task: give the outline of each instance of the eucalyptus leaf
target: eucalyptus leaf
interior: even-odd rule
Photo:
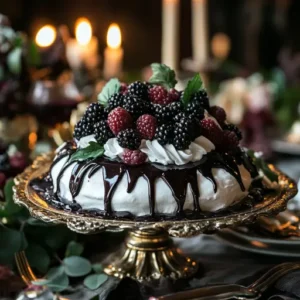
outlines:
[[[71,157],[70,162],[77,161],[83,161],[92,158],[96,158],[103,155],[104,153],[104,147],[96,142],[90,142],[88,147],[81,149],[77,150]]]
[[[39,245],[38,244],[31,243],[28,247],[25,252],[30,265],[32,267],[36,268],[39,272],[44,274],[48,269],[49,267],[50,262],[50,258],[46,250]]]
[[[8,54],[7,61],[7,65],[11,73],[15,74],[17,75],[21,73],[22,65],[21,59],[22,57],[22,49],[20,48],[15,48]]]
[[[107,280],[108,276],[104,274],[94,274],[87,276],[84,280],[84,284],[88,289],[93,290],[97,289],[98,288]]]
[[[110,97],[116,93],[118,93],[120,90],[121,85],[119,80],[115,78],[113,78],[109,80],[103,88],[101,92],[98,96],[98,101],[101,105],[106,106]]]
[[[72,257],[68,257],[63,260],[63,263],[65,267],[65,271],[68,276],[74,277],[78,277],[86,275],[91,272],[92,268],[91,264],[87,259],[77,256],[70,256]]]
[[[200,74],[196,74],[192,79],[188,81],[186,88],[185,88],[182,100],[184,106],[187,106],[191,99],[192,95],[199,91],[202,87],[203,84],[201,79]]]
[[[97,263],[92,265],[92,269],[93,269],[95,273],[102,273],[103,271],[103,266],[101,264]]]
[[[156,63],[152,63],[151,66],[153,74],[149,80],[150,83],[156,84],[164,87],[169,90],[169,89],[174,88],[177,82],[176,77],[174,70],[173,70],[164,64]]]
[[[66,226],[60,225],[59,226],[51,227],[43,229],[42,226],[41,228],[42,230],[39,231],[40,235],[39,239],[43,239],[47,246],[54,250],[56,250],[66,246],[70,241],[75,239],[76,235],[77,234],[69,230]]]
[[[70,241],[68,245],[66,250],[65,257],[76,256],[80,256],[82,253],[84,249],[83,245],[74,241]]]

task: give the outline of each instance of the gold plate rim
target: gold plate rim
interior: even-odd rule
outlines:
[[[57,209],[52,207],[41,198],[37,194],[29,185],[30,180],[39,176],[46,172],[50,167],[54,156],[53,152],[37,157],[33,163],[22,173],[15,178],[14,195],[14,200],[17,204],[25,206],[33,217],[40,219],[46,222],[50,222],[58,224],[65,224],[72,230],[76,232],[85,234],[94,233],[104,230],[118,231],[126,229],[133,229],[151,227],[161,227],[168,231],[171,236],[178,237],[184,237],[193,236],[202,233],[210,233],[223,228],[247,222],[254,221],[258,216],[274,214],[285,209],[287,203],[297,192],[297,187],[295,182],[290,178],[272,165],[272,169],[279,175],[279,187],[278,191],[264,197],[264,200],[253,208],[245,211],[232,213],[224,216],[190,220],[166,220],[157,222],[149,221],[142,221],[110,219],[76,214]]]

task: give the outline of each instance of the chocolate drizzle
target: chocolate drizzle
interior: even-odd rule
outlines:
[[[127,192],[131,193],[135,187],[138,179],[142,177],[147,181],[150,212],[151,217],[155,217],[155,184],[157,179],[161,178],[170,188],[177,204],[177,216],[184,216],[184,206],[188,187],[190,187],[193,197],[194,209],[194,213],[200,212],[199,200],[199,195],[197,172],[199,172],[206,178],[211,181],[214,187],[214,191],[217,192],[217,185],[213,175],[213,168],[219,168],[224,169],[234,177],[239,184],[242,191],[245,191],[245,189],[238,166],[243,165],[254,178],[257,174],[257,171],[247,154],[242,151],[234,156],[213,151],[203,157],[201,161],[196,163],[192,163],[182,166],[159,166],[152,164],[144,164],[140,166],[129,166],[119,162],[112,161],[102,158],[81,162],[68,162],[61,170],[57,178],[57,196],[59,197],[59,184],[65,170],[71,165],[72,170],[69,187],[74,203],[76,197],[80,192],[85,178],[90,179],[98,170],[102,169],[104,188],[104,212],[106,216],[113,216],[114,214],[111,205],[114,192],[126,172],[127,180]],[[54,163],[54,165],[63,157],[71,153],[65,150],[65,155],[60,156]]]

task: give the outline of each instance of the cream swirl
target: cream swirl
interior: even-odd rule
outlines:
[[[208,139],[203,136],[201,136],[196,139],[189,145],[189,149],[183,150],[177,150],[172,144],[168,144],[163,146],[159,144],[157,140],[150,141],[148,140],[144,140],[141,145],[140,150],[146,154],[151,162],[158,163],[165,165],[171,164],[182,165],[186,164],[190,162],[200,161],[204,155],[211,151],[215,149],[215,147]]]
[[[117,138],[111,138],[105,143],[104,147],[104,151],[105,149],[104,155],[112,159],[118,158],[116,157],[122,158],[123,152],[124,154],[125,149],[121,147],[118,143]]]
[[[77,143],[78,148],[82,149],[88,147],[90,142],[97,142],[95,138],[95,136],[96,135],[92,134],[81,138]]]

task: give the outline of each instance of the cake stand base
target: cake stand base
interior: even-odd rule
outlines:
[[[108,274],[119,278],[130,277],[139,281],[147,281],[164,277],[175,279],[189,277],[196,273],[198,269],[198,263],[190,258],[183,255],[180,250],[175,248],[172,241],[167,232],[161,228],[147,228],[139,230],[130,231],[125,243],[126,248],[120,253],[115,254],[109,258],[110,262],[104,268],[104,272]]]

